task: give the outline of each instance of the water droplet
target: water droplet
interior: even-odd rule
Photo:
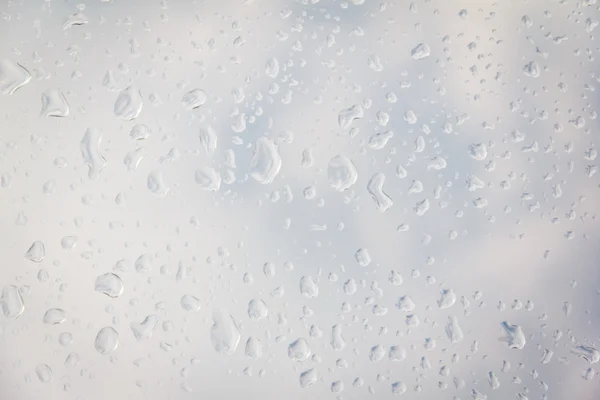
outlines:
[[[62,92],[58,89],[50,89],[41,94],[42,106],[41,115],[48,117],[65,117],[69,115],[70,108],[65,97]]]
[[[590,346],[585,346],[581,345],[574,347],[571,351],[571,353],[578,357],[583,359],[591,364],[599,363],[600,359],[600,351]]]
[[[448,322],[445,328],[446,333],[448,340],[452,343],[456,343],[460,342],[464,338],[462,330],[459,325],[456,316],[448,316]]]
[[[45,247],[42,241],[34,241],[25,254],[25,258],[33,262],[38,263],[42,262],[45,256]]]
[[[277,58],[272,57],[274,58],[269,59],[265,65],[265,74],[271,78],[275,78],[278,76],[280,68]]]
[[[12,285],[8,285],[3,288],[2,293],[1,302],[2,307],[2,311],[5,317],[9,319],[15,319],[19,317],[24,312],[25,308],[23,300],[21,294],[19,290],[16,286]]]
[[[103,293],[108,296],[112,298],[116,298],[120,296],[123,292],[123,283],[120,277],[113,273],[106,273],[101,275],[96,278],[95,283],[94,290]]]
[[[89,21],[88,17],[86,16],[81,12],[77,12],[68,16],[65,20],[63,24],[63,30],[65,30],[69,29],[74,26],[78,26],[87,24]]]
[[[272,183],[274,179],[281,169],[282,161],[277,145],[271,140],[265,137],[261,137],[256,141],[254,154],[250,166],[251,172],[251,176],[260,183],[265,184]]]
[[[250,319],[256,321],[260,320],[267,317],[268,313],[268,308],[266,304],[263,300],[259,299],[252,299],[249,303],[247,312]]]
[[[166,196],[170,189],[166,185],[166,180],[164,174],[160,171],[154,170],[149,173],[147,179],[147,186],[149,191],[153,194],[158,197],[162,197]]]
[[[468,151],[470,156],[476,160],[480,161],[484,160],[487,156],[487,148],[485,144],[483,143],[474,143],[469,146]]]
[[[200,129],[199,138],[200,136],[200,142],[205,151],[208,155],[212,155],[217,147],[217,134],[211,126],[209,126],[204,129]]]
[[[397,304],[396,305],[399,310],[405,312],[410,312],[414,310],[416,306],[414,302],[410,296],[406,295],[399,297]]]
[[[198,168],[195,173],[195,180],[197,184],[199,184],[202,189],[208,191],[219,191],[222,179],[220,174],[216,170],[211,167],[204,166]]]
[[[262,357],[263,353],[262,347],[263,348],[262,344],[260,340],[253,337],[249,337],[246,343],[245,350],[245,355],[250,358],[253,359],[258,359]]]
[[[349,128],[354,120],[357,119],[363,118],[364,114],[364,110],[363,110],[362,106],[357,104],[350,107],[346,109],[341,110],[338,115],[338,123],[341,129],[345,130]]]
[[[19,88],[25,85],[31,80],[31,76],[27,70],[21,65],[10,60],[5,59],[0,61],[0,93],[7,95],[11,95]]]
[[[367,267],[371,262],[371,257],[368,250],[365,248],[359,248],[355,253],[354,257],[355,257],[356,262],[362,267]]]
[[[378,362],[382,360],[385,357],[386,353],[384,346],[379,345],[375,345],[377,346],[373,346],[370,350],[369,359],[372,362]]]
[[[508,343],[508,348],[521,349],[525,346],[526,342],[525,334],[522,329],[519,325],[511,325],[505,321],[501,323],[501,324],[507,336],[503,340]]]
[[[141,124],[137,124],[132,127],[132,128],[130,132],[130,138],[137,141],[140,140],[144,140],[149,138],[151,134],[151,130],[147,125]]]
[[[36,365],[35,371],[38,378],[41,383],[48,383],[52,381],[53,377],[52,371],[50,367],[46,364],[41,364],[37,366]]]
[[[64,236],[61,240],[61,247],[65,250],[71,250],[76,247],[77,241],[77,237],[75,236]]]
[[[301,388],[307,388],[311,386],[317,382],[318,376],[316,370],[313,368],[310,369],[305,371],[300,374],[300,378],[299,379]]]
[[[328,179],[330,186],[339,191],[344,191],[348,189],[357,182],[358,175],[357,171],[352,161],[344,155],[338,155],[331,159],[328,165]]]
[[[403,382],[399,381],[391,384],[391,391],[394,396],[400,396],[404,394],[407,390],[407,385]]]
[[[199,107],[205,104],[208,98],[207,94],[204,90],[200,89],[194,89],[184,94],[181,101],[183,105],[186,110],[191,110]]]
[[[308,343],[305,339],[300,338],[289,344],[288,349],[288,357],[293,360],[298,362],[302,362],[308,359],[312,353]]]
[[[424,43],[420,43],[415,47],[411,50],[411,57],[416,60],[418,60],[426,58],[430,56],[431,52],[431,51],[428,45]]]
[[[534,61],[530,61],[529,63],[523,66],[523,74],[528,77],[534,78],[538,78],[540,75],[541,70],[538,63]]]
[[[392,200],[383,190],[383,186],[385,182],[386,177],[383,173],[379,172],[374,174],[368,182],[367,189],[375,203],[377,208],[380,212],[384,212],[388,210],[393,204]]]
[[[303,276],[300,280],[300,290],[301,294],[309,298],[317,297],[319,293],[319,289],[316,283],[311,276]]]
[[[96,336],[94,344],[95,349],[102,355],[107,355],[113,352],[118,346],[119,342],[118,335],[117,331],[113,328],[108,326],[99,330]]]
[[[444,289],[441,294],[441,296],[439,300],[438,301],[438,305],[440,309],[445,309],[450,307],[454,305],[456,301],[456,296],[455,292],[451,289]]]
[[[199,299],[191,295],[185,295],[181,297],[180,304],[182,308],[182,309],[188,312],[195,312],[199,311],[201,307],[201,303]]]
[[[135,86],[129,86],[120,92],[114,106],[114,113],[116,117],[125,121],[129,121],[138,117],[143,107],[143,100],[140,92]]]
[[[342,329],[341,325],[337,324],[332,327],[331,339],[330,343],[333,349],[337,351],[342,351],[346,346],[346,342],[342,334]]]
[[[211,342],[216,352],[226,355],[231,355],[235,352],[240,340],[240,332],[232,316],[222,310],[215,310],[212,317],[213,321],[213,324],[211,328]]]
[[[43,317],[43,323],[46,324],[55,325],[63,323],[66,319],[66,312],[63,310],[59,308],[51,308],[46,311]]]
[[[391,346],[389,350],[388,357],[391,361],[398,361],[396,362],[402,361],[405,359],[407,354],[405,349],[398,346]]]
[[[130,328],[136,340],[139,341],[145,340],[150,338],[155,327],[158,321],[157,317],[154,315],[149,315],[140,323],[134,322],[130,323]]]
[[[152,268],[152,258],[153,257],[148,254],[142,254],[136,259],[135,264],[135,268],[138,273],[145,273],[149,272]]]
[[[100,145],[102,138],[100,131],[94,128],[88,128],[85,133],[80,145],[81,152],[84,162],[88,165],[89,171],[88,175],[90,179],[96,179],[101,171],[106,165],[106,161],[100,152]]]

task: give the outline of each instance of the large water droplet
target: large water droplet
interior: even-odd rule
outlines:
[[[357,171],[352,161],[347,157],[342,155],[338,155],[331,159],[328,165],[328,179],[330,186],[339,191],[344,191],[350,188],[357,181],[358,175]]]
[[[36,263],[40,263],[44,259],[45,255],[45,247],[42,241],[36,241],[32,243],[32,244],[26,252],[25,254],[25,258],[31,261]]]
[[[208,97],[205,91],[201,89],[194,89],[184,94],[181,101],[183,105],[186,110],[191,110],[199,107],[203,105],[207,101]]]
[[[240,340],[240,332],[232,316],[223,310],[215,310],[212,317],[213,321],[213,324],[211,328],[211,342],[214,348],[218,353],[226,355],[232,355],[236,350]]]
[[[317,382],[318,376],[316,370],[312,368],[301,373],[299,379],[301,388],[307,388],[311,386]]]
[[[16,286],[12,285],[6,285],[2,290],[2,295],[1,299],[2,311],[4,316],[9,319],[15,319],[19,317],[24,312],[25,306],[21,294],[19,290]]]
[[[299,338],[288,345],[288,357],[294,361],[301,362],[307,360],[310,356],[312,352],[307,341],[303,338]]]
[[[259,299],[252,299],[249,303],[247,312],[250,319],[257,321],[267,317],[268,313],[268,308],[266,304],[263,300]]]
[[[5,59],[0,61],[0,93],[7,95],[11,95],[19,88],[25,85],[31,80],[31,76],[27,70],[21,65],[10,60]]]
[[[119,341],[118,335],[117,331],[113,328],[108,326],[100,329],[96,336],[94,344],[95,349],[102,355],[107,355],[113,352],[118,347]]]
[[[202,166],[197,169],[195,173],[195,180],[198,185],[204,190],[211,191],[218,191],[220,188],[222,180],[221,176],[216,170],[211,167],[206,166]]]
[[[90,179],[96,179],[99,175],[100,171],[106,166],[106,161],[100,152],[100,145],[102,138],[100,131],[94,128],[88,128],[85,133],[80,145],[81,153],[84,161],[88,166],[89,170],[88,175]]]
[[[338,115],[338,123],[341,129],[348,129],[351,125],[354,120],[362,118],[364,115],[364,111],[361,105],[356,104],[346,109],[341,110]]]
[[[162,171],[154,170],[149,173],[147,179],[147,186],[149,191],[153,194],[158,197],[162,197],[166,196],[169,191],[166,183],[166,179]]]
[[[70,108],[64,95],[59,89],[50,89],[41,94],[42,106],[41,115],[48,117],[64,117],[69,116]]]
[[[130,86],[120,92],[116,100],[114,107],[114,113],[117,118],[127,121],[133,120],[139,116],[143,106],[143,100],[140,92],[135,86]]]
[[[135,322],[130,323],[130,328],[136,340],[139,341],[145,340],[150,338],[155,327],[158,321],[157,317],[154,315],[148,315],[143,321],[139,323]]]
[[[41,383],[48,383],[52,381],[53,377],[52,371],[50,367],[46,364],[41,364],[37,366],[36,365],[35,371],[38,378]]]
[[[251,172],[251,176],[260,183],[265,184],[271,183],[279,172],[282,165],[282,160],[277,145],[271,140],[265,137],[261,137],[256,141],[254,153],[250,166]]]
[[[431,52],[431,51],[428,45],[424,43],[420,43],[411,50],[411,57],[416,60],[418,60],[426,58],[430,56]]]
[[[123,292],[123,283],[120,277],[113,273],[105,273],[105,274],[98,276],[95,281],[94,290],[103,293],[108,296],[112,298],[116,298],[120,296]]]
[[[45,325],[46,324],[55,325],[63,323],[66,319],[66,312],[63,310],[59,308],[51,308],[46,311],[43,317],[43,321]]]
[[[501,325],[505,332],[506,336],[503,340],[507,343],[509,348],[521,349],[525,346],[526,342],[526,338],[521,326],[517,325],[512,325],[505,321],[501,323]]]

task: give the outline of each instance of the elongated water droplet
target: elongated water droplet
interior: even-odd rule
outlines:
[[[106,161],[100,152],[100,144],[102,140],[102,135],[99,130],[92,128],[88,128],[85,133],[80,145],[81,153],[84,161],[88,166],[89,170],[88,177],[91,179],[96,179],[99,175],[100,171],[106,166]]]
[[[373,175],[369,181],[367,187],[367,189],[375,203],[377,208],[380,212],[384,212],[388,210],[393,204],[392,199],[384,192],[383,187],[386,178],[383,173],[380,172]]]
[[[246,343],[245,348],[245,355],[250,358],[253,359],[258,359],[262,357],[263,353],[263,348],[262,344],[260,340],[253,337],[249,337]]]
[[[162,171],[154,170],[149,173],[147,179],[147,186],[149,191],[153,194],[158,197],[162,197],[166,196],[169,191],[166,183],[166,179]]]
[[[47,383],[51,382],[53,378],[52,369],[46,364],[41,364],[37,366],[36,365],[35,371],[38,378],[41,383]]]
[[[15,319],[22,315],[25,309],[25,306],[21,294],[19,290],[16,286],[12,285],[8,285],[3,287],[1,300],[2,310],[4,316],[9,319]]]
[[[213,324],[211,328],[211,342],[214,348],[218,353],[226,355],[232,355],[236,350],[240,340],[240,332],[232,316],[223,310],[215,310],[212,317],[213,321]]]
[[[572,354],[585,360],[591,364],[599,363],[600,359],[600,351],[590,346],[585,346],[581,345],[573,348],[571,351]]]
[[[208,155],[212,155],[217,147],[217,134],[211,126],[207,126],[206,128],[200,129],[199,138],[200,136],[200,142],[205,151]]]
[[[342,334],[342,329],[341,325],[337,324],[332,327],[332,330],[330,343],[333,349],[337,351],[339,351],[343,350],[346,346],[346,342]]]
[[[261,137],[256,141],[254,153],[250,166],[251,172],[251,176],[260,183],[265,184],[272,183],[274,179],[280,171],[282,164],[282,160],[277,145],[271,140],[265,137]]]
[[[464,336],[462,330],[459,325],[458,320],[455,316],[448,316],[448,322],[445,329],[448,340],[452,343],[458,343],[462,340]]]

